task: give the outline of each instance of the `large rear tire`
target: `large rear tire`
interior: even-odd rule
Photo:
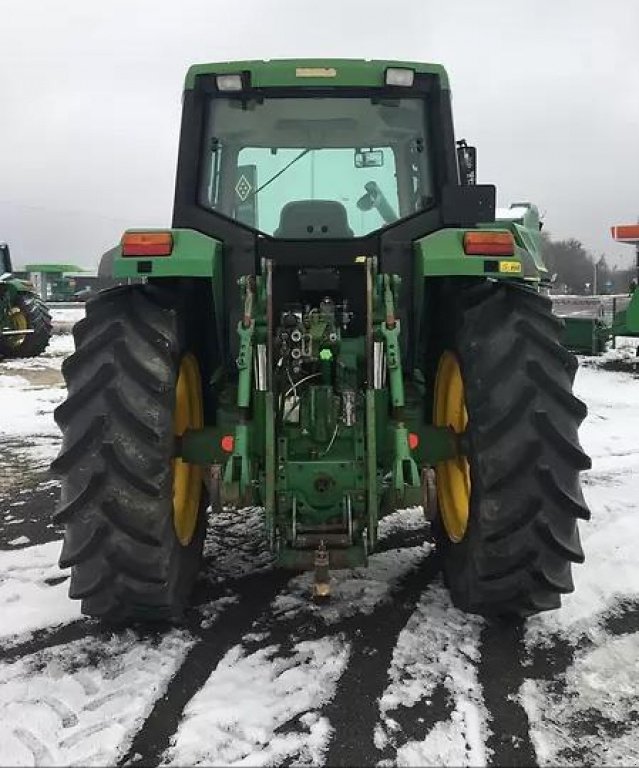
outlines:
[[[189,350],[181,314],[165,291],[154,285],[120,287],[102,293],[87,303],[86,317],[74,326],[76,352],[62,365],[69,398],[56,409],[55,417],[63,433],[63,445],[52,469],[62,475],[61,505],[55,517],[66,525],[60,566],[71,567],[70,597],[82,600],[82,613],[117,621],[136,619],[180,619],[200,568],[205,529],[206,502],[200,468],[173,458],[176,435],[202,424],[201,381],[196,357]]]
[[[445,579],[457,607],[479,614],[524,616],[559,607],[561,594],[574,590],[570,564],[584,562],[576,521],[590,518],[579,483],[579,472],[590,467],[590,461],[579,445],[577,430],[586,413],[586,406],[571,393],[578,361],[558,343],[562,323],[553,316],[550,299],[523,287],[491,282],[463,288],[455,298],[457,324],[441,351],[435,386],[434,423],[453,426],[457,432],[465,432],[466,457],[437,465],[437,476],[440,517],[436,529],[444,561]]]
[[[26,293],[17,294],[15,302],[10,310],[7,326],[10,330],[28,330],[32,332],[22,335],[0,336],[0,357],[11,358],[21,358],[34,357],[43,353],[48,345],[52,334],[52,324],[49,311],[45,303],[37,295]]]

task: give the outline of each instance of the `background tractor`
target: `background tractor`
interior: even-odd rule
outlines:
[[[37,294],[31,284],[13,276],[9,248],[6,243],[0,243],[0,358],[34,357],[42,353],[48,345],[52,331],[51,318],[46,305]]]
[[[591,465],[576,435],[587,408],[571,392],[577,361],[558,341],[562,325],[539,289],[548,276],[540,255],[538,211],[530,204],[515,218],[495,221],[495,187],[476,184],[475,149],[455,140],[447,75],[439,65],[389,61],[303,60],[194,65],[186,76],[172,228],[128,230],[110,257],[115,278],[145,280],[99,293],[74,329],[76,351],[63,365],[69,398],[55,411],[64,439],[53,468],[63,477],[58,520],[66,525],[60,565],[71,568],[70,597],[80,599],[85,614],[120,620],[181,616],[200,566],[208,508],[263,506],[265,531],[278,565],[297,570],[316,569],[316,594],[326,592],[328,568],[364,566],[376,546],[379,518],[400,508],[423,504],[439,549],[452,599],[462,609],[488,615],[525,615],[560,606],[560,594],[572,591],[571,564],[583,560],[576,521],[588,518],[578,474]]]

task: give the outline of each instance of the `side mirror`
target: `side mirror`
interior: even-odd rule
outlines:
[[[457,155],[460,179],[461,186],[476,185],[477,155],[476,147],[469,146],[463,138],[457,142]]]
[[[489,223],[495,221],[496,200],[496,189],[494,185],[482,185],[468,186],[448,185],[443,188],[442,201],[442,218],[444,226],[462,227],[473,226],[479,223]]]
[[[356,168],[361,168],[382,167],[384,163],[384,159],[383,150],[374,150],[372,149],[368,150],[356,149],[354,153],[354,164]]]

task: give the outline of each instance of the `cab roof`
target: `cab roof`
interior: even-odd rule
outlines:
[[[394,60],[336,59],[273,59],[209,63],[192,65],[188,70],[185,81],[185,90],[194,89],[196,77],[200,75],[231,74],[249,72],[252,87],[285,87],[289,86],[308,87],[344,86],[379,87],[383,86],[385,81],[385,72],[388,67],[411,69],[418,73],[432,74],[439,78],[441,88],[449,90],[449,83],[447,73],[443,66],[437,64]]]

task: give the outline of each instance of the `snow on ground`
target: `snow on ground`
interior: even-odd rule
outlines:
[[[426,525],[424,514],[422,507],[411,507],[390,514],[380,520],[378,528],[378,539],[380,543],[389,539],[400,532],[403,536],[408,531],[423,531]]]
[[[583,366],[577,373],[575,392],[589,405],[589,413],[580,433],[582,444],[592,458],[593,468],[583,475],[584,493],[592,513],[592,520],[579,526],[586,559],[585,564],[574,568],[575,592],[564,597],[562,609],[535,617],[528,621],[526,641],[531,657],[537,647],[547,647],[550,654],[558,638],[575,648],[572,662],[558,680],[529,679],[522,686],[520,697],[530,721],[532,737],[541,765],[581,765],[587,759],[588,764],[627,765],[639,763],[639,666],[639,632],[631,631],[621,636],[613,636],[604,629],[604,620],[622,614],[629,604],[639,607],[639,559],[636,554],[639,530],[639,377]]]
[[[0,458],[3,462],[4,469],[0,470],[0,481],[4,475],[11,477],[19,467],[20,463],[15,461],[16,456],[28,453],[30,469],[38,471],[45,470],[58,452],[61,438],[59,430],[53,419],[53,410],[65,399],[65,391],[60,385],[35,387],[24,376],[4,375],[0,377],[0,408],[2,415],[0,419]],[[25,437],[28,442],[28,451],[25,451]]]
[[[0,470],[0,486],[5,485],[5,475],[10,481],[12,472],[23,468],[19,457],[27,453],[30,471],[39,471],[46,469],[59,450],[60,432],[53,418],[53,411],[64,399],[66,394],[60,372],[62,360],[73,351],[73,338],[69,335],[53,336],[45,353],[36,358],[4,360],[0,362],[0,454],[4,469]]]
[[[639,766],[639,674],[637,633],[615,637],[602,634],[594,648],[579,653],[565,675],[565,685],[556,693],[553,682],[528,680],[523,684],[520,695],[531,725],[532,738],[540,766],[578,765]]]
[[[58,326],[66,328],[67,326],[75,324],[77,322],[85,316],[85,306],[83,303],[79,303],[75,306],[71,307],[50,307],[49,309],[54,327],[54,329]]]
[[[432,553],[432,545],[423,541],[425,524],[422,507],[401,510],[381,520],[378,532],[380,545],[401,532],[422,531],[422,543],[413,547],[403,547],[400,551],[396,549],[375,553],[369,556],[367,567],[331,571],[331,598],[329,603],[318,605],[308,599],[312,592],[313,574],[308,571],[290,580],[286,591],[277,596],[272,604],[272,613],[279,618],[291,619],[297,613],[313,614],[329,625],[354,615],[368,615],[383,601],[391,599],[393,589],[409,572],[417,568]]]
[[[384,750],[391,746],[397,750],[395,760],[383,763],[404,766],[444,765],[467,766],[486,765],[487,757],[485,744],[488,732],[488,714],[484,705],[476,667],[480,657],[479,641],[484,622],[480,617],[466,615],[453,608],[447,592],[438,584],[427,589],[398,639],[388,675],[390,681],[379,702],[381,721],[375,732],[375,743],[378,749]],[[397,720],[402,711],[420,709],[426,735],[421,741],[404,737],[399,745],[397,736],[403,732]],[[449,717],[442,721],[440,711],[436,723],[428,713],[438,692],[448,701]]]
[[[61,385],[50,387],[34,387],[24,376],[4,375],[0,377],[0,401],[3,405],[0,423],[0,435],[9,438],[38,438],[42,437],[59,439],[60,431],[53,419],[53,410],[65,398],[66,392]]]
[[[534,642],[545,634],[561,632],[575,639],[591,625],[592,617],[618,602],[624,595],[639,598],[639,559],[635,553],[639,530],[639,380],[625,373],[605,371],[581,367],[576,377],[575,393],[587,403],[589,411],[580,431],[581,444],[592,459],[592,469],[582,475],[584,494],[593,518],[579,526],[586,559],[585,564],[573,567],[575,592],[564,597],[561,610],[539,615],[528,622],[528,640]]]
[[[34,653],[11,663],[0,664],[0,721],[3,727],[0,742],[0,765],[96,766],[113,765],[125,753],[134,735],[150,711],[156,699],[162,696],[170,679],[176,672],[194,641],[184,631],[171,631],[158,641],[142,639],[131,630],[107,640],[88,638]]]
[[[61,334],[52,336],[46,349],[40,356],[29,358],[18,358],[2,360],[1,365],[2,371],[25,371],[30,372],[51,369],[56,370],[60,370],[62,362],[66,356],[70,355],[74,350],[74,343],[71,334]],[[38,386],[37,377],[34,382],[30,382],[35,386]]]
[[[276,597],[272,604],[272,612],[276,617],[289,619],[299,613],[314,614],[327,624],[332,624],[354,615],[366,615],[372,613],[379,603],[390,599],[395,585],[411,571],[418,567],[431,552],[432,547],[428,542],[420,546],[403,549],[400,556],[397,550],[370,554],[367,567],[339,570],[332,570],[331,575],[331,598],[329,603],[317,605],[310,600],[312,592],[313,574],[309,571],[290,580],[285,591]]]
[[[326,718],[319,715],[319,709],[333,697],[337,683],[348,662],[349,646],[340,636],[296,643],[287,655],[277,646],[268,646],[248,655],[240,645],[231,649],[220,662],[205,685],[187,705],[183,719],[163,762],[170,765],[220,765],[237,766],[280,765],[282,761],[294,759],[295,765],[320,765],[331,734],[331,727]]]
[[[596,357],[586,356],[580,357],[580,363],[581,367],[598,369],[619,370],[630,373],[639,371],[639,359],[637,351],[639,348],[639,338],[629,337],[617,337],[616,342],[616,348],[613,349],[611,345],[608,345],[608,349],[601,355]]]
[[[206,575],[207,580],[216,583],[222,583],[229,579],[236,579],[248,573],[273,567],[273,556],[269,549],[265,531],[264,513],[263,508],[249,507],[238,511],[232,510],[219,512],[210,518],[204,550],[204,558],[213,566]]]
[[[57,563],[60,552],[60,542],[55,541],[46,544],[8,551],[0,551],[0,614],[2,618],[0,625],[0,642],[12,636],[27,634],[36,630],[74,621],[80,618],[79,603],[68,598],[68,571],[60,570]]]

